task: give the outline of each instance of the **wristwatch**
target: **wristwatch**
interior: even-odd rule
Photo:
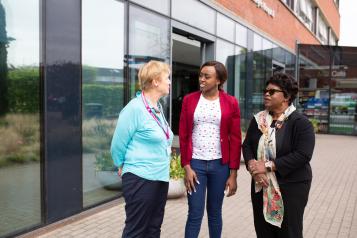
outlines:
[[[265,162],[265,167],[268,172],[272,172],[272,168],[273,164],[272,161],[269,161]]]

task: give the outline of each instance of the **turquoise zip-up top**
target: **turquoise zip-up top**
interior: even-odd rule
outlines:
[[[114,163],[117,167],[123,166],[122,174],[129,172],[145,179],[157,181],[169,182],[169,177],[170,155],[168,151],[171,147],[173,136],[173,134],[170,128],[168,128],[169,134],[169,138],[168,140],[163,130],[158,123],[148,111],[145,106],[140,91],[123,109],[120,113],[115,131],[113,137],[111,145],[111,152]],[[164,117],[163,113],[156,113],[152,110],[163,127],[166,129],[168,124]]]

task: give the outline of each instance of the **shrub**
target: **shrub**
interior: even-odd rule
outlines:
[[[181,159],[180,155],[175,152],[171,154],[170,169],[170,178],[176,180],[184,178],[185,175],[185,171],[184,170],[181,166]]]

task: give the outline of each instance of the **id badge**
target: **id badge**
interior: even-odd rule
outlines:
[[[171,156],[171,146],[168,146],[166,150],[167,154],[167,156]]]

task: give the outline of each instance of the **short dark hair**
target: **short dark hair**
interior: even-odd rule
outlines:
[[[266,86],[268,86],[270,84],[276,85],[277,86],[283,91],[285,99],[286,98],[290,97],[289,100],[289,106],[294,101],[297,95],[298,91],[298,87],[297,82],[291,75],[283,73],[275,73],[274,75],[270,77],[270,79],[266,82]]]
[[[207,61],[201,66],[199,72],[201,72],[202,68],[208,66],[213,66],[215,69],[217,78],[220,80],[219,89],[222,89],[223,84],[226,82],[228,75],[226,67],[221,63],[217,61]]]

